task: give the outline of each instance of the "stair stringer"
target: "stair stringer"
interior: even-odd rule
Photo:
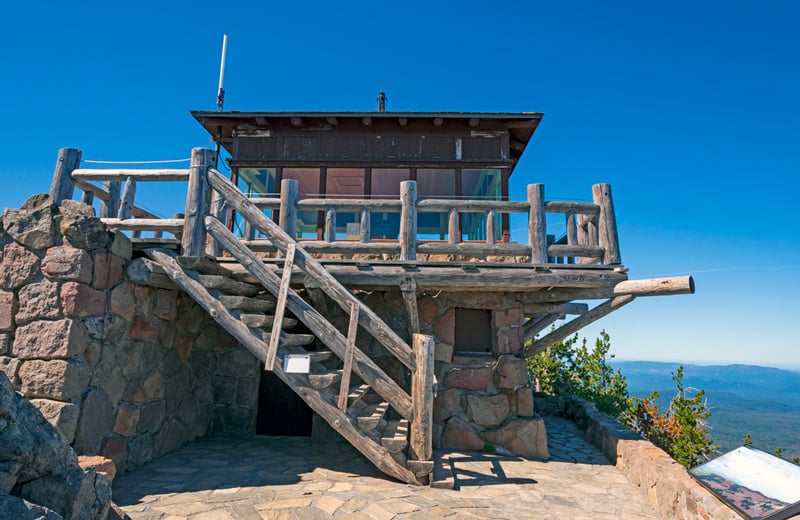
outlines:
[[[389,451],[362,431],[355,420],[332,403],[332,399],[330,395],[314,388],[309,384],[307,376],[299,374],[288,374],[283,371],[282,358],[288,353],[281,348],[272,369],[273,372],[352,445],[384,473],[406,483],[417,485],[422,485],[413,472],[395,460]],[[268,345],[252,333],[248,327],[232,314],[202,285],[194,279],[199,274],[184,270],[176,260],[174,253],[160,248],[152,248],[144,251],[150,258],[162,266],[168,276],[186,293],[191,297],[221,326],[262,362],[266,360]]]

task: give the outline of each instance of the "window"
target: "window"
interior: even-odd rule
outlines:
[[[464,169],[461,173],[462,198],[466,199],[487,200],[501,200],[501,173],[499,169]],[[462,240],[486,240],[486,213],[461,213],[461,224]],[[501,216],[496,214],[494,234],[495,238],[500,239]]]
[[[451,199],[456,198],[456,178],[454,169],[417,169],[418,198],[438,198]],[[422,238],[443,240],[447,238],[448,224],[448,213],[436,213],[420,212],[418,216],[418,235]]]
[[[319,196],[320,186],[321,172],[319,168],[283,168],[282,179],[294,179],[298,181],[298,196],[301,198],[306,198]],[[298,211],[297,216],[298,220],[297,224],[298,238],[306,236],[317,237],[318,221],[321,217],[321,212],[315,211]]]
[[[371,198],[399,199],[401,182],[411,180],[411,169],[373,168],[371,172]],[[397,239],[399,235],[400,217],[400,212],[373,212],[371,216],[371,225],[370,234],[372,238]]]
[[[365,198],[365,170],[361,168],[327,168],[326,173],[326,181],[325,192],[326,198],[359,199]],[[356,230],[360,221],[360,214],[353,212],[342,212],[336,211],[336,239],[353,238],[358,235]],[[349,227],[352,233],[347,233]],[[347,226],[354,223],[356,226]]]

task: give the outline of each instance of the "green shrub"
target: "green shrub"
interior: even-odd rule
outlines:
[[[703,390],[694,391],[683,387],[683,366],[679,367],[673,378],[677,387],[677,392],[665,413],[661,414],[656,403],[659,394],[655,392],[643,399],[633,399],[628,394],[627,381],[619,369],[615,371],[607,362],[614,357],[608,353],[611,347],[609,334],[602,330],[591,350],[585,337],[580,343],[577,335],[553,345],[528,359],[530,380],[537,390],[556,395],[580,397],[594,402],[599,410],[617,419],[669,453],[675,460],[687,467],[692,467],[708,459],[716,447],[708,436],[706,421],[710,414],[705,404]]]

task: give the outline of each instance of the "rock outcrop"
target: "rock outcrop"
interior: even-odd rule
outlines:
[[[78,458],[59,431],[48,422],[35,406],[15,392],[5,373],[0,372],[0,476],[0,517],[20,519],[34,518],[55,519],[106,519],[111,498],[111,480],[93,469],[83,470],[78,463]]]

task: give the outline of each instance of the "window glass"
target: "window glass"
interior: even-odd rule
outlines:
[[[417,169],[418,198],[440,198],[451,199],[456,198],[455,187],[455,169]],[[417,216],[418,235],[422,238],[443,240],[447,238],[448,222],[448,216],[447,212],[437,213],[420,212]]]
[[[463,169],[462,174],[462,194],[463,199],[484,200],[501,200],[501,174],[499,169]],[[486,213],[461,213],[461,222],[462,240],[486,240]],[[500,214],[496,214],[494,236],[498,242],[501,238],[500,232],[501,222]]]
[[[326,174],[326,182],[325,193],[327,198],[348,198],[363,199],[365,194],[365,170],[361,168],[328,168]],[[336,211],[336,239],[358,238],[360,233],[360,214],[353,212],[346,212]]]
[[[238,170],[238,188],[249,197],[262,197],[275,194],[276,168],[242,168]]]
[[[298,196],[301,198],[311,198],[319,196],[319,189],[321,174],[319,168],[283,168],[283,179],[293,179],[298,181]],[[298,220],[297,224],[298,238],[313,238],[317,236],[318,218],[321,217],[321,212],[315,211],[298,211],[297,216]]]
[[[411,179],[410,169],[378,168],[373,168],[371,172],[371,198],[399,199],[400,183]],[[383,239],[397,239],[399,235],[400,217],[400,212],[373,212],[370,217],[370,234],[372,238]]]

